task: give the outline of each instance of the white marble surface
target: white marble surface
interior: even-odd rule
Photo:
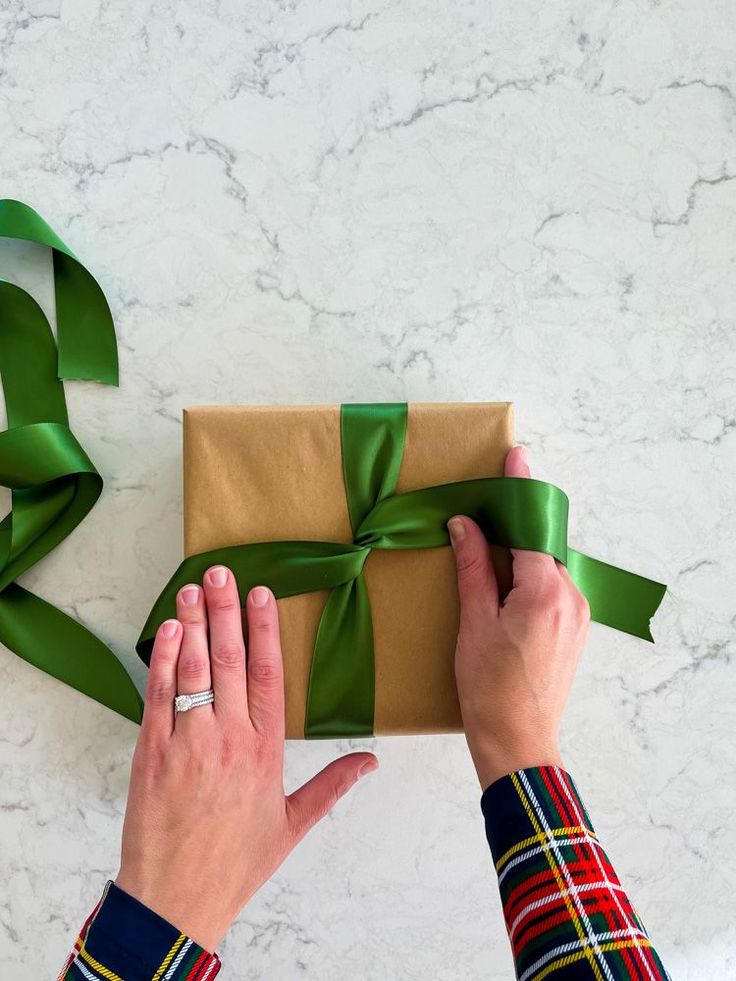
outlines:
[[[67,385],[74,426],[107,481],[103,499],[73,536],[23,581],[94,627],[143,676],[130,651],[150,601],[181,556],[180,415],[183,405],[214,402],[505,399],[516,401],[518,438],[529,446],[536,474],[566,487],[573,501],[571,540],[592,553],[672,584],[653,647],[595,625],[565,720],[564,752],[611,854],[675,980],[726,981],[736,976],[733,824],[736,775],[733,582],[736,577],[736,341],[736,83],[732,77],[736,19],[730,0],[573,0],[244,2],[240,0],[7,0],[0,8],[0,192],[35,205],[95,272],[113,307],[121,350],[122,388]],[[223,947],[224,978],[344,981],[509,979],[513,972],[478,810],[478,794],[461,737],[379,740],[382,768],[336,809],[244,911]],[[0,727],[0,977],[50,978],[108,875],[114,873],[135,727],[3,652]],[[2,248],[2,274],[30,286],[49,309],[48,264],[36,251]],[[288,783],[293,786],[344,745],[293,744],[288,753]]]

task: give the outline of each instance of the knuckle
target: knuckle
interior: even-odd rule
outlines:
[[[580,590],[574,589],[574,597],[577,611],[584,619],[590,616],[590,606],[588,600]]]
[[[206,666],[206,658],[199,655],[191,654],[180,657],[178,667],[178,673],[181,678],[188,679],[200,678],[204,674]]]
[[[267,684],[275,684],[280,680],[281,674],[281,667],[278,659],[272,655],[265,657],[261,657],[251,660],[249,665],[251,677],[256,681]]]
[[[179,643],[165,638],[161,638],[157,637],[152,650],[151,657],[151,665],[152,670],[156,664],[161,665],[169,665],[173,662],[175,662],[179,652]]]
[[[476,552],[468,552],[458,556],[457,566],[458,578],[464,581],[471,581],[482,575],[484,570],[484,558]]]
[[[341,780],[331,786],[325,802],[326,806],[324,812],[325,814],[334,808],[338,802],[350,789],[352,785],[352,781],[348,780]]]
[[[240,666],[244,661],[244,645],[235,640],[219,642],[213,649],[213,656],[218,663],[226,667],[233,667]]]
[[[320,803],[315,816],[317,820],[323,819],[328,813],[334,809],[340,797],[340,795],[336,788],[332,788]]]
[[[249,624],[249,631],[260,636],[268,636],[273,628],[273,622],[268,616],[259,616],[257,617],[251,617]]]
[[[211,768],[213,756],[209,747],[205,748],[200,742],[187,741],[181,749],[181,757],[182,769],[194,778],[201,778]]]
[[[178,619],[186,626],[196,626],[204,623],[204,616],[202,608],[198,606],[192,607],[183,607],[178,614]]]
[[[558,596],[554,584],[546,581],[539,581],[536,585],[534,596],[535,604],[536,608],[542,611],[547,611],[552,610],[557,606]]]
[[[539,601],[539,608],[542,614],[543,618],[554,624],[558,624],[567,614],[569,617],[569,607],[564,592],[553,586],[547,588],[540,594]]]
[[[146,700],[150,703],[156,705],[161,705],[173,698],[173,690],[170,684],[162,680],[154,680],[149,681],[146,696]]]
[[[219,744],[216,756],[217,763],[220,768],[228,769],[243,758],[244,748],[243,741],[235,730],[224,732]]]
[[[267,769],[274,765],[278,766],[281,758],[282,751],[282,747],[277,740],[273,738],[273,732],[270,730],[266,730],[257,734],[253,743],[258,762]]]
[[[562,605],[565,599],[565,592],[562,583],[558,576],[545,574],[540,578],[539,591],[540,597],[546,606],[555,608]]]
[[[143,776],[146,783],[157,780],[166,768],[168,759],[166,745],[149,732],[148,735],[139,739],[134,756],[133,764],[135,771]]]
[[[208,598],[208,608],[221,613],[229,613],[240,612],[240,604],[236,597],[226,592],[225,595],[216,594],[215,596]]]

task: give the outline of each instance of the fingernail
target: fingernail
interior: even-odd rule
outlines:
[[[528,463],[528,459],[527,450],[524,445],[517,445],[516,448],[521,459],[524,464]]]
[[[222,587],[226,585],[228,577],[228,570],[224,567],[218,566],[209,570],[208,575],[208,580],[211,585],[215,587]]]
[[[374,771],[378,768],[378,764],[377,760],[370,760],[362,765],[358,772],[358,777],[361,778],[369,773]]]
[[[251,604],[256,607],[261,607],[265,606],[269,599],[270,595],[270,590],[262,586],[258,586],[253,589],[251,593]]]
[[[449,520],[447,525],[451,540],[453,545],[460,543],[464,540],[466,532],[464,522],[459,517],[454,517]]]
[[[161,627],[161,632],[164,638],[171,639],[176,636],[179,628],[179,624],[177,620],[166,620]]]
[[[197,602],[199,594],[199,588],[196,586],[188,586],[183,588],[180,595],[183,603],[188,606],[195,605]]]

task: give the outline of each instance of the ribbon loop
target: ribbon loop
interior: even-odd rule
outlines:
[[[25,489],[69,476],[85,473],[99,476],[88,456],[68,426],[57,423],[45,422],[10,429],[0,433],[0,484],[11,489]]]
[[[464,514],[473,517],[493,544],[545,552],[552,555],[562,563],[567,562],[567,533],[568,499],[562,490],[551,484],[529,478],[498,477],[470,480],[429,487],[393,496],[379,502],[365,518],[355,535],[358,543],[384,549],[409,549],[439,547],[449,544],[447,522],[453,515]]]
[[[405,439],[408,407],[405,403],[385,403],[381,404],[346,404],[341,407],[341,441],[345,492],[354,536],[357,540],[357,529],[376,505],[394,494],[399,475]]]
[[[94,278],[53,230],[36,211],[24,203],[11,199],[0,200],[0,237],[20,239],[49,247],[53,253],[54,280],[58,339],[58,366],[59,378],[93,380],[112,385],[118,385],[118,368],[117,347],[112,316],[102,289]]]

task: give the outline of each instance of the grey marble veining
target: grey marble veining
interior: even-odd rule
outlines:
[[[735,273],[736,269],[736,16],[728,0],[506,2],[154,0],[8,0],[0,10],[0,191],[36,206],[92,269],[110,300],[121,346],[121,388],[67,385],[73,425],[107,481],[103,498],[81,527],[23,581],[97,630],[143,680],[131,648],[153,597],[181,555],[180,414],[184,405],[215,402],[506,399],[516,402],[518,439],[528,445],[536,475],[564,486],[572,500],[571,541],[593,554],[668,582],[672,589],[655,624],[656,647],[594,625],[566,717],[563,750],[603,839],[675,980],[730,981],[736,974],[733,820],[736,771],[733,584],[736,577]],[[513,974],[471,768],[461,737],[377,740],[382,767],[334,811],[244,911],[222,948],[225,978],[339,981],[505,981]],[[0,977],[51,978],[116,861],[135,727],[3,652],[0,727]],[[36,250],[1,247],[2,274],[29,287],[52,315],[48,259]],[[291,744],[286,777],[290,787],[347,745]]]

